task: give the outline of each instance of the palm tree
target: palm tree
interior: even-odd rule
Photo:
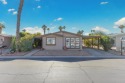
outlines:
[[[80,31],[80,30],[76,33],[80,35],[81,34]]]
[[[62,31],[63,27],[61,26],[60,25],[58,29],[61,31]]]
[[[81,30],[81,35],[83,35],[84,31],[85,30]]]
[[[45,25],[43,25],[42,28],[44,32],[44,36],[46,33],[47,26]]]
[[[63,28],[65,31],[66,27],[64,25],[63,27],[61,26],[60,25],[58,29],[61,31],[63,31]]]
[[[91,30],[91,32],[95,32],[95,30]]]
[[[24,32],[26,32],[26,29],[21,30]]]
[[[64,31],[66,28],[66,26],[63,26]]]
[[[83,32],[83,30],[79,30],[77,33],[77,34],[82,35],[83,35],[84,30]]]
[[[47,28],[48,34],[50,30],[50,29],[51,28]]]
[[[17,22],[16,35],[16,50],[18,53],[19,50],[18,45],[20,38],[20,34],[19,36],[20,30],[20,22],[22,10],[24,2],[24,0],[20,0],[20,4],[19,4],[17,17]]]
[[[5,28],[4,24],[0,23],[0,34],[2,34],[2,29]]]
[[[121,29],[121,33],[124,33],[124,30],[123,30],[125,27],[124,25],[120,25],[119,28]]]

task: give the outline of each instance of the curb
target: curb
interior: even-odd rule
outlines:
[[[71,59],[69,58],[83,59],[125,59],[125,56],[0,56],[0,59],[59,59],[64,58],[69,59],[67,58]]]

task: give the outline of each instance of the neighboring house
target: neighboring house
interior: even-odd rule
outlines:
[[[2,34],[0,34],[0,46],[5,46],[9,47],[11,43],[12,37],[13,36]]]
[[[114,47],[116,47],[116,51],[120,51],[121,49],[121,38],[124,37],[125,37],[125,33],[121,33],[119,34],[114,35],[110,36],[114,39]],[[125,42],[123,42],[123,47],[125,47]]]
[[[82,45],[83,41],[82,40],[82,36],[80,35],[69,32],[64,31],[60,31],[58,32],[52,33],[43,35],[41,36],[42,38],[42,48],[44,48],[46,50],[58,50],[69,49],[73,49],[82,50]]]

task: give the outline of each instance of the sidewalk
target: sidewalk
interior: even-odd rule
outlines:
[[[34,55],[39,54],[43,55],[40,53],[43,53],[39,50],[41,49],[36,49],[32,51],[27,54],[26,54],[23,56],[1,56],[0,54],[0,59],[33,59],[37,58],[35,59],[41,58],[39,59],[46,58],[94,58],[92,59],[96,58],[100,58],[104,59],[102,58],[107,59],[125,59],[125,56],[119,56],[111,54],[111,53],[100,51],[96,52],[98,51],[91,49],[85,49],[83,50],[91,55],[89,56],[83,56],[81,55],[77,56],[79,55],[73,56],[69,55],[71,56],[67,55],[66,56],[62,55],[64,56],[60,55],[55,55],[49,56],[51,55],[43,56],[36,56]]]

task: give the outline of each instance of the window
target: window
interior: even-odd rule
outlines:
[[[66,38],[66,47],[69,48],[80,48],[80,39],[78,38]]]
[[[66,38],[66,47],[69,48],[70,48],[70,38]]]
[[[47,38],[46,44],[49,45],[55,45],[56,43],[56,38]]]

